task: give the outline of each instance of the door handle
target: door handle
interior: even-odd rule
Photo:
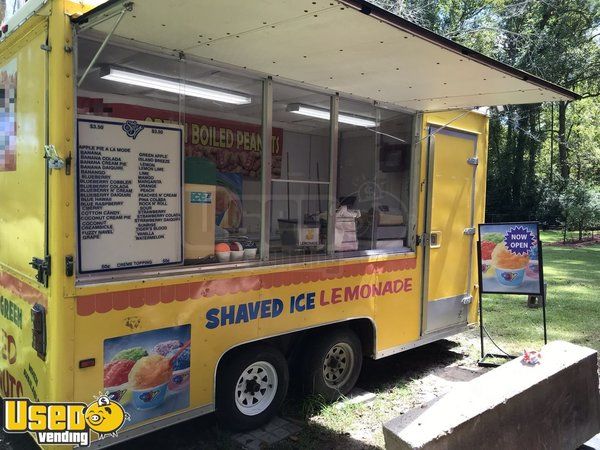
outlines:
[[[430,238],[429,242],[430,248],[440,248],[441,246],[442,236],[442,232],[440,231],[431,231],[430,234]]]

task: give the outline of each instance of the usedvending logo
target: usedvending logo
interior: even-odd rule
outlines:
[[[107,395],[102,395],[89,404],[73,402],[63,403],[40,403],[21,398],[8,398],[4,400],[3,417],[3,430],[8,433],[33,433],[40,445],[66,445],[89,446],[91,441],[91,432],[95,432],[100,440],[106,437],[116,437],[118,432],[130,418],[120,403],[110,399]]]

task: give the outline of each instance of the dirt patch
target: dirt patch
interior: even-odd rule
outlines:
[[[366,360],[357,386],[376,395],[375,399],[365,404],[354,405],[348,404],[343,407],[321,404],[316,400],[298,398],[289,400],[284,411],[286,415],[294,416],[305,424],[303,430],[299,433],[295,442],[283,442],[275,446],[276,450],[297,448],[304,449],[320,448],[361,449],[380,449],[384,447],[382,423],[407,412],[445,394],[457,384],[466,382],[490,370],[477,367],[479,342],[476,329],[449,340],[444,340],[390,357],[375,361]]]

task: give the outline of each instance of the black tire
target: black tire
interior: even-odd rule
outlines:
[[[362,352],[360,340],[352,330],[345,328],[341,328],[317,334],[307,339],[307,350],[304,356],[302,383],[304,393],[322,397],[325,400],[331,402],[349,393],[354,386],[359,376],[362,364]],[[340,368],[341,364],[345,364],[346,369]]]
[[[287,362],[281,352],[275,348],[264,345],[252,345],[235,351],[231,354],[225,356],[223,361],[220,365],[216,382],[216,414],[220,423],[229,428],[241,431],[254,429],[268,422],[278,411],[286,395],[289,382],[289,374]],[[276,375],[277,385],[273,392],[268,390],[270,383],[274,378],[269,379],[269,372],[272,368]],[[265,402],[260,406],[265,407],[262,411],[253,404],[255,399],[259,399],[256,403]],[[265,384],[261,385],[256,384],[250,385],[253,379]],[[263,380],[257,379],[262,374]],[[248,378],[243,381],[242,376]]]

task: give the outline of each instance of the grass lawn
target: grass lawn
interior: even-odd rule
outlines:
[[[566,340],[600,350],[600,245],[578,246],[543,246],[544,264],[544,277],[548,285],[547,312],[548,340]],[[541,309],[530,309],[526,307],[526,297],[517,296],[485,295],[483,303],[484,307],[484,324],[494,340],[501,346],[511,351],[521,351],[524,347],[537,348],[543,340]],[[542,234],[542,242],[549,242],[553,236],[546,233]],[[486,346],[486,350],[494,349]]]

